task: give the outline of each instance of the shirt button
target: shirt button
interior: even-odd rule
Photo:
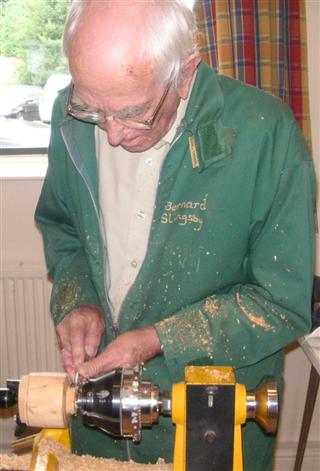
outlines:
[[[135,260],[132,260],[131,262],[131,266],[134,268],[136,268],[138,264],[139,263]]]
[[[153,162],[152,158],[148,158],[146,161],[146,164],[150,166],[151,166]]]

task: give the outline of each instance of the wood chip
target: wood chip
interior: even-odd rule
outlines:
[[[58,462],[58,466],[59,471],[77,471],[81,470],[100,471],[173,471],[173,464],[167,464],[161,459],[155,464],[142,464],[131,461],[129,462],[124,462],[112,459],[98,458],[88,455],[82,455],[80,456],[72,454],[69,450],[62,445],[49,438],[45,438],[40,441],[37,462],[42,469],[46,469],[47,458],[49,454],[54,455]],[[0,471],[5,470],[15,470],[28,471],[31,459],[31,454],[19,456],[13,455],[0,455]]]
[[[29,469],[29,467],[31,460],[31,454],[23,455],[17,456],[19,455],[1,455],[0,453],[0,471],[7,470],[19,470],[24,471]]]

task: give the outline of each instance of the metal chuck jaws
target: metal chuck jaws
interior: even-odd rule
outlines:
[[[82,416],[83,422],[87,425],[97,427],[117,437],[132,438],[136,443],[141,440],[142,427],[150,427],[159,420],[159,414],[171,415],[171,401],[169,393],[160,394],[158,387],[150,382],[142,380],[141,367],[117,369],[100,377],[79,383],[75,399],[76,413]]]

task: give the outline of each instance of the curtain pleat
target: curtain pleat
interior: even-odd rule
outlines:
[[[268,93],[278,96],[290,105],[309,143],[311,142],[311,135],[309,111],[306,28],[305,0],[203,0],[198,3],[196,10],[198,25],[201,33],[200,40],[200,48],[203,59],[218,73],[232,77],[263,89]]]

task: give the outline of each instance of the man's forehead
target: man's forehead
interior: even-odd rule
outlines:
[[[118,87],[119,84],[130,89],[137,87],[145,87],[152,86],[158,82],[159,73],[153,65],[149,62],[140,57],[133,56],[120,58],[110,54],[107,49],[103,46],[100,51],[94,49],[87,46],[83,48],[77,48],[78,50],[72,49],[69,58],[69,67],[72,75],[78,82],[85,83],[90,82],[93,88],[98,89],[102,87],[106,84],[110,87]]]
[[[147,72],[142,69],[138,70],[136,69],[134,73],[128,74],[127,70],[123,66],[122,70],[115,70],[114,68],[107,70],[102,70],[100,67],[95,69],[84,67],[79,68],[75,67],[70,67],[71,75],[76,88],[83,91],[89,91],[97,95],[113,94],[123,96],[121,95],[147,93],[162,86],[158,79],[158,75],[151,72]]]
[[[159,82],[159,73],[149,62],[141,60],[140,58],[132,57],[127,60],[123,60],[116,63],[108,58],[106,51],[103,51],[101,60],[97,60],[97,55],[90,56],[75,54],[70,56],[69,62],[71,75],[76,89],[83,91],[89,91],[97,95],[115,95],[120,96],[128,94],[139,95],[143,92],[151,93],[161,85]]]
[[[70,51],[71,55],[75,54],[83,58],[88,62],[97,63],[97,57],[100,63],[102,61],[110,67],[119,67],[124,66],[127,74],[131,75],[135,73],[135,63],[141,54],[145,40],[145,21],[141,9],[143,10],[143,2],[91,2],[85,10],[76,30],[70,45]]]

